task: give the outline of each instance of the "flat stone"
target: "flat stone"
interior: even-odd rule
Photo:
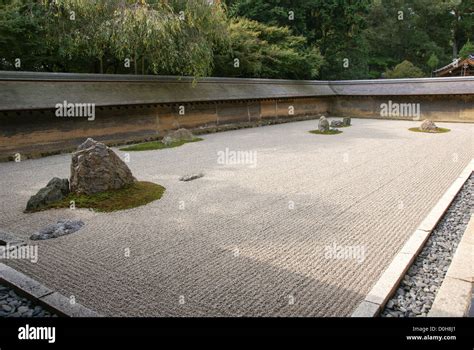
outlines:
[[[77,303],[71,305],[70,299],[56,292],[45,296],[41,298],[41,301],[46,303],[52,308],[58,312],[62,314],[66,315],[70,317],[99,317],[99,314]]]
[[[197,174],[185,175],[180,178],[179,180],[182,181],[186,181],[184,182],[190,181],[203,177],[204,175],[203,173],[199,173]]]
[[[388,299],[397,288],[399,283],[404,276],[406,271],[410,265],[414,257],[409,254],[398,253],[392,261],[391,263],[371,290],[365,299],[366,301],[381,305],[385,304]]]
[[[380,309],[380,305],[379,304],[375,304],[364,300],[356,309],[352,314],[351,317],[375,317],[378,313]]]
[[[430,311],[428,314],[429,317],[464,317],[468,315],[472,294],[472,283],[450,277],[446,277],[437,294]]]
[[[52,293],[53,291],[34,280],[20,272],[13,269],[4,264],[0,263],[0,277],[12,285],[30,295],[36,298],[39,298],[45,295]]]
[[[418,254],[423,247],[424,244],[428,238],[430,233],[426,231],[420,230],[416,230],[410,237],[403,247],[402,248],[400,252],[403,253],[407,254],[411,254],[415,256]]]
[[[84,222],[80,220],[59,220],[56,224],[50,225],[31,235],[30,238],[32,240],[42,240],[54,238],[73,233],[79,230],[84,224]]]

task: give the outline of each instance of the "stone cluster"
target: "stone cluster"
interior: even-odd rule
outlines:
[[[29,318],[34,317],[57,317],[57,315],[53,314],[42,307],[42,306],[33,304],[32,301],[20,296],[12,289],[4,285],[0,284],[0,317],[25,317]]]
[[[72,154],[71,171],[70,179],[60,179],[55,177],[49,181],[46,187],[42,188],[34,195],[29,200],[26,207],[26,211],[32,211],[41,209],[52,203],[56,202],[63,199],[71,192],[78,194],[91,194],[118,189],[131,184],[136,181],[127,165],[108,147],[104,144],[89,138],[78,147],[77,151]]]

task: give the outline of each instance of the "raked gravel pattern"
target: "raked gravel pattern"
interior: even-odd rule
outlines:
[[[0,283],[0,317],[23,317],[27,318],[36,317],[57,317],[57,315],[46,310],[41,306],[36,304],[29,299],[21,296],[17,294],[14,290],[7,286]]]
[[[318,120],[313,120],[203,135],[203,141],[168,149],[130,153],[129,166],[137,179],[159,183],[167,188],[161,199],[138,208],[110,213],[95,213],[88,210],[59,209],[27,214],[23,213],[28,198],[55,176],[62,178],[69,177],[71,156],[66,154],[33,160],[0,164],[0,228],[39,246],[37,264],[24,260],[9,260],[5,263],[79,303],[106,316],[349,316],[364,298],[412,233],[473,157],[473,124],[438,123],[452,131],[444,134],[411,133],[407,128],[419,126],[420,122],[408,121],[353,119],[351,125],[338,135],[317,135],[307,132],[317,128]],[[86,225],[73,234],[47,240],[29,241],[30,234],[61,219],[82,220]],[[326,247],[336,245],[344,250],[355,246],[363,248],[364,256],[327,257]],[[256,162],[232,164],[233,151],[255,152],[246,155]],[[182,174],[206,173],[198,180],[186,182],[178,181]],[[124,158],[125,153],[115,149]]]
[[[421,252],[407,272],[395,294],[387,303],[381,315],[383,317],[410,317],[427,316],[452,260],[454,254],[474,210],[474,183],[472,174],[455,198],[446,212],[431,234]]]

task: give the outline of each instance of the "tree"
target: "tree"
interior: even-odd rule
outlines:
[[[419,78],[424,77],[424,75],[423,71],[419,68],[415,66],[410,62],[406,60],[395,66],[392,70],[387,70],[385,73],[385,77],[390,79],[399,78]]]
[[[17,69],[22,70],[45,70],[52,71],[63,68],[62,61],[59,55],[59,46],[56,41],[49,41],[45,40],[46,33],[45,28],[48,22],[48,9],[44,6],[35,2],[24,0],[4,0],[0,7],[0,68],[11,70]]]
[[[214,75],[225,76],[300,79],[312,79],[316,77],[323,62],[323,58],[316,47],[308,46],[305,37],[293,35],[288,27],[269,26],[259,22],[241,18],[231,20],[229,27],[229,35],[231,50],[217,54]]]
[[[323,1],[305,0],[237,0],[228,2],[231,16],[240,16],[259,21],[272,26],[288,26],[294,34],[304,36],[308,46],[318,47],[325,60],[320,72],[319,77],[323,79],[345,79],[364,78],[368,75],[367,54],[368,50],[367,43],[363,35],[363,30],[365,26],[365,18],[369,10],[370,0],[353,1],[347,0],[327,0]]]
[[[5,69],[12,69],[15,58],[22,58],[21,69],[81,72],[111,72],[128,73],[132,68],[134,72],[199,76],[209,75],[212,70],[214,52],[227,46],[227,18],[223,6],[218,3],[211,4],[206,0],[51,0],[36,1],[30,0],[2,0],[3,6],[0,6],[0,30],[1,56],[0,65]],[[134,66],[126,67],[125,62],[127,58]]]
[[[427,65],[430,67],[431,71],[435,70],[435,67],[436,69],[439,63],[439,60],[437,56],[433,53],[429,56],[431,57],[428,59]]]
[[[471,54],[474,54],[474,44],[469,41],[471,40],[468,40],[464,45],[460,51],[459,54],[460,58],[465,59]]]

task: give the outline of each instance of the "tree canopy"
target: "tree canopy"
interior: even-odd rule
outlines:
[[[189,75],[197,77],[213,75],[223,76],[298,79],[354,79],[392,77],[401,69],[417,76],[430,76],[432,71],[459,57],[464,57],[473,51],[474,33],[474,6],[467,0],[216,0],[0,0],[0,69],[10,70],[104,73]]]

